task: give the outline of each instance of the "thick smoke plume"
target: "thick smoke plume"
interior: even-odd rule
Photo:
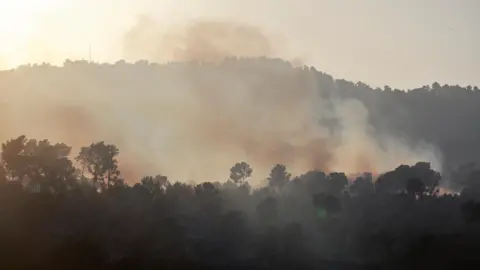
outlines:
[[[265,56],[269,57],[274,56],[276,52],[274,47],[271,42],[271,38],[256,27],[251,26],[229,21],[197,20],[188,23],[166,28],[162,27],[156,22],[148,16],[141,16],[137,22],[132,28],[128,30],[124,37],[123,51],[127,59],[135,59],[142,58],[157,62],[172,61],[201,61],[218,62],[229,57],[250,57]]]
[[[67,62],[63,68],[50,67],[22,68],[1,74],[1,139],[6,139],[22,134],[32,137],[62,141],[77,148],[95,141],[104,140],[117,145],[121,152],[121,172],[128,181],[137,181],[141,175],[161,173],[179,181],[223,181],[228,177],[228,170],[235,162],[246,161],[254,168],[254,183],[260,183],[275,163],[285,164],[295,175],[311,169],[353,173],[366,171],[381,172],[392,169],[401,163],[410,164],[422,160],[431,161],[434,168],[439,170],[441,164],[433,148],[427,144],[411,146],[395,136],[376,133],[369,124],[367,108],[357,100],[345,100],[333,95],[327,99],[321,97],[314,72],[304,68],[294,68],[287,62],[280,60],[253,59],[235,60],[230,57],[283,56],[261,29],[236,23],[217,21],[198,21],[164,30],[147,18],[143,18],[126,33],[123,45],[126,58],[156,61],[194,61],[189,64],[150,65],[140,62],[135,65],[118,63],[114,66]],[[323,124],[325,119],[334,120],[335,126]]]

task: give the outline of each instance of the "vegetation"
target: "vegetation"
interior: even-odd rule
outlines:
[[[32,269],[38,267],[53,269],[150,269],[154,268],[183,269],[189,268],[238,269],[310,269],[314,267],[336,267],[340,269],[355,269],[368,266],[409,268],[420,265],[458,265],[468,259],[475,259],[476,232],[480,231],[480,204],[475,201],[475,194],[479,193],[477,171],[472,172],[464,193],[438,195],[441,174],[432,170],[428,163],[420,162],[412,166],[402,165],[392,171],[382,174],[374,183],[371,174],[364,174],[349,182],[344,173],[311,171],[297,177],[292,177],[285,165],[276,164],[272,169],[266,187],[252,189],[247,181],[253,170],[247,162],[235,163],[230,170],[230,179],[225,183],[206,182],[193,186],[177,182],[172,184],[166,176],[144,176],[139,183],[128,185],[124,183],[116,166],[117,148],[102,141],[82,148],[76,159],[79,165],[77,170],[68,156],[71,148],[62,143],[52,143],[47,140],[39,141],[20,136],[2,144],[2,170],[0,189],[0,236],[4,249],[0,256],[3,264],[9,269]],[[463,249],[459,254],[449,252],[452,246]]]
[[[437,83],[409,91],[373,89],[364,84],[338,80],[312,69],[301,69],[315,75],[322,94],[356,98],[366,105],[370,112],[369,121],[378,130],[387,129],[407,133],[412,140],[427,139],[438,145],[444,154],[446,168],[443,175],[432,169],[428,162],[401,165],[381,174],[361,173],[353,177],[343,172],[308,171],[298,176],[293,175],[285,164],[273,164],[270,174],[265,177],[267,186],[253,188],[249,181],[256,169],[245,160],[225,168],[225,182],[205,182],[194,184],[170,181],[168,177],[160,174],[134,179],[124,179],[117,159],[121,150],[105,141],[98,141],[81,148],[78,154],[72,153],[71,147],[63,143],[32,139],[22,135],[2,143],[0,174],[0,242],[3,246],[0,258],[4,269],[467,269],[477,259],[480,231],[480,171],[477,166],[480,150],[480,131],[476,118],[480,113],[480,92],[477,87],[441,86]],[[163,67],[141,62],[134,65],[155,70]],[[88,63],[69,63],[77,68],[84,68]],[[445,186],[460,192],[442,192]],[[126,63],[117,63],[115,67],[126,67]]]

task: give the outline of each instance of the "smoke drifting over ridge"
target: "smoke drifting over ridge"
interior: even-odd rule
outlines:
[[[424,160],[431,161],[434,169],[441,170],[439,156],[431,145],[425,144],[412,146],[393,135],[378,135],[368,121],[368,111],[359,101],[342,99],[334,96],[327,99],[320,96],[315,74],[304,69],[296,68],[281,60],[223,60],[229,57],[283,56],[281,52],[261,29],[232,22],[202,20],[164,30],[149,18],[142,18],[125,36],[123,46],[126,59],[147,59],[153,61],[192,61],[198,64],[172,64],[164,66],[130,65],[118,64],[113,67],[84,64],[68,64],[62,69],[48,67],[3,74],[0,87],[5,94],[1,98],[4,104],[1,122],[5,128],[0,134],[3,140],[22,134],[32,137],[63,141],[77,149],[94,141],[103,140],[116,144],[122,153],[120,159],[122,173],[128,181],[137,181],[142,174],[164,173],[173,180],[214,181],[228,178],[228,170],[235,162],[246,161],[252,165],[256,184],[265,177],[272,166],[277,163],[285,164],[295,175],[310,169],[335,170],[353,173],[366,171],[381,172],[392,169],[401,163],[409,164]],[[333,119],[337,124],[335,128],[321,124],[324,118]]]
[[[257,27],[232,21],[198,19],[186,23],[168,27],[164,27],[153,19],[147,16],[141,16],[133,27],[128,30],[124,36],[123,49],[123,53],[127,59],[136,59],[140,58],[158,62],[173,61],[199,61],[218,62],[229,57],[256,57],[260,56],[269,57],[279,56],[280,53],[284,53],[286,48],[281,48],[278,43],[272,43],[273,34],[268,35],[263,31]]]

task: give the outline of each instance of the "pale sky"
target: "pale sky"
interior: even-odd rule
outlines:
[[[102,0],[0,0],[0,68],[8,68],[30,62],[50,62],[60,65],[65,58],[75,59],[88,58],[90,43],[92,48],[92,58],[98,62],[114,62],[122,57],[121,41],[126,31],[134,25],[139,15],[147,14],[166,25],[173,24],[199,18],[226,19],[255,25],[288,41],[288,49],[285,53],[286,57],[299,57],[309,64],[336,77],[355,81],[360,80],[374,86],[390,85],[394,87],[405,88],[416,87],[436,81],[442,83],[480,85],[480,0],[330,0]]]

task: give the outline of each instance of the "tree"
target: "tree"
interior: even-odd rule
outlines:
[[[196,205],[206,213],[211,214],[216,214],[220,213],[222,200],[218,189],[211,182],[205,182],[194,187],[194,192],[196,200]]]
[[[341,205],[339,199],[338,199],[330,194],[321,193],[319,194],[315,194],[313,197],[313,204],[319,213],[319,215],[322,215],[322,213],[325,213],[329,216],[333,215],[337,213],[341,210]]]
[[[358,177],[356,179],[349,187],[349,191],[354,195],[359,196],[363,196],[370,195],[374,193],[374,185],[373,183],[371,174],[365,174],[364,176]]]
[[[318,171],[310,171],[298,177],[299,181],[306,187],[311,194],[315,193],[326,192],[328,188],[328,183],[327,176],[324,172]]]
[[[230,178],[234,183],[239,184],[243,184],[247,178],[251,177],[253,171],[249,164],[245,162],[240,162],[242,163],[237,163],[232,167],[230,169]]]
[[[348,184],[348,179],[345,173],[343,173],[333,172],[329,174],[328,179],[328,192],[333,195],[339,195],[345,188]]]
[[[419,179],[423,182],[425,188],[425,192],[429,194],[434,194],[441,179],[441,175],[437,172],[432,169],[431,170],[431,166],[429,162],[419,162],[415,164],[415,165],[411,167],[411,175]]]
[[[22,135],[14,139],[9,140],[2,144],[2,162],[4,166],[6,173],[7,179],[12,180],[22,180],[23,176],[27,174],[27,157],[22,154],[26,144],[27,140],[26,136]]]
[[[154,176],[156,177],[150,176],[146,176],[141,179],[141,184],[152,194],[157,193],[166,188],[169,184],[168,178],[165,176],[159,175]]]
[[[36,190],[45,191],[51,190],[60,192],[68,186],[75,184],[75,169],[72,163],[68,157],[71,148],[63,143],[52,144],[47,140],[38,141],[34,139],[27,140],[26,136],[22,136],[8,141],[2,145],[2,158],[8,177],[12,180],[19,180],[28,179],[30,187]]]
[[[375,183],[375,190],[379,193],[394,193],[403,192],[406,184],[406,179],[410,178],[410,166],[406,165],[399,165],[394,171],[390,171],[385,173],[381,175]]]
[[[413,177],[414,178],[410,178],[407,182],[406,187],[407,194],[408,194],[413,197],[418,197],[422,195],[425,191],[425,184],[419,178]]]
[[[56,190],[63,189],[68,186],[72,186],[76,184],[76,170],[72,162],[68,157],[72,148],[63,143],[57,143],[53,145],[47,140],[39,141],[35,148],[36,150],[35,158],[39,172],[40,181],[50,187]]]
[[[110,144],[105,144],[102,140],[101,142],[93,143],[87,147],[82,147],[76,159],[82,166],[82,171],[86,168],[93,178],[93,180],[95,187],[100,181],[100,185],[105,189],[107,189],[111,183],[114,183],[119,177],[120,173],[118,169],[116,157],[118,156],[119,152],[118,148],[114,145]]]
[[[375,185],[376,191],[382,193],[404,193],[407,183],[410,178],[416,178],[420,179],[424,183],[425,189],[425,193],[430,194],[435,194],[437,189],[438,184],[442,178],[439,173],[431,169],[430,163],[424,162],[417,162],[414,166],[402,165],[399,166],[393,171],[388,172],[380,176]]]
[[[286,166],[285,165],[277,164],[272,169],[267,179],[270,187],[279,188],[281,188],[290,180],[291,174],[287,172]]]

